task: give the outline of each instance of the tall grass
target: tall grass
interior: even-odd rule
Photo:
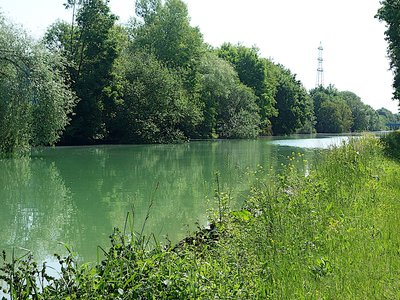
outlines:
[[[386,154],[390,157],[396,159],[400,162],[400,129],[396,131],[392,132],[382,137],[382,139]]]
[[[382,299],[398,299],[400,295],[400,200],[400,164],[385,158],[379,140],[366,136],[323,153],[317,163],[310,167],[300,154],[292,157],[282,174],[261,170],[242,211],[229,211],[226,207],[229,202],[229,195],[219,191],[215,197],[219,207],[209,229],[201,229],[193,236],[187,238],[177,245],[160,246],[156,241],[150,244],[150,239],[130,233],[127,228],[122,232],[116,229],[111,236],[111,247],[105,253],[105,258],[100,264],[77,266],[72,255],[65,258],[58,257],[62,265],[60,279],[48,277],[36,267],[29,269],[22,263],[25,258],[6,263],[6,257],[0,270],[15,300],[30,295],[36,299]],[[32,288],[32,282],[44,282],[42,285]]]

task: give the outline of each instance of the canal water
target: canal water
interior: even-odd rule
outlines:
[[[145,234],[153,233],[160,243],[168,239],[175,243],[197,228],[195,224],[205,225],[211,208],[216,206],[213,195],[217,187],[216,180],[218,172],[219,190],[230,193],[234,201],[233,205],[240,206],[244,199],[254,178],[251,174],[260,166],[279,170],[293,152],[303,154],[311,162],[315,152],[346,140],[346,136],[297,136],[288,138],[267,138],[255,140],[199,141],[175,145],[139,145],[47,148],[34,151],[31,158],[0,160],[0,249],[23,251],[19,248],[29,249],[39,261],[54,261],[53,253],[65,253],[63,242],[76,251],[82,261],[95,261],[99,245],[107,249],[109,236],[115,226],[123,227],[128,212],[133,213],[134,229],[140,232],[148,211],[149,217],[145,226]]]

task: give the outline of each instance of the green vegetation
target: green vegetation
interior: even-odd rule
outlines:
[[[258,136],[260,131],[259,128],[260,121],[259,108],[256,103],[257,98],[252,89],[241,83],[237,74],[232,65],[212,53],[207,53],[203,58],[200,68],[201,80],[201,89],[200,94],[204,107],[204,119],[198,128],[198,133],[200,137],[207,138],[211,137],[234,138],[244,138],[249,137],[254,138]]]
[[[57,142],[68,121],[68,117],[75,103],[75,98],[64,78],[64,69],[61,58],[54,54],[47,52],[41,44],[31,41],[24,32],[11,25],[0,15],[0,156],[7,154],[21,155],[27,153],[31,146],[39,146],[53,144]]]
[[[364,104],[358,96],[352,92],[346,91],[340,91],[330,84],[327,88],[321,87],[309,91],[314,103],[314,111],[316,119],[316,128],[317,132],[333,133],[354,132],[385,130],[387,123],[394,122],[398,119],[399,114],[393,114],[388,110],[383,108],[376,111],[368,105]]]
[[[57,53],[65,58],[68,74],[72,81],[72,88],[80,100],[75,109],[71,122],[63,136],[63,143],[72,144],[89,144],[104,138],[106,134],[103,115],[106,104],[112,101],[110,93],[106,93],[113,81],[112,69],[118,54],[118,45],[113,30],[117,17],[111,14],[108,3],[102,0],[86,1],[79,8],[75,15],[76,5],[75,1],[65,7],[73,9],[74,18],[71,25],[64,22],[58,22],[51,26],[44,39],[47,47],[51,51]]]
[[[207,299],[211,298],[282,299],[367,299],[382,298],[395,299],[400,295],[398,246],[400,242],[398,213],[400,192],[398,163],[383,157],[383,148],[377,138],[365,137],[322,153],[318,162],[311,166],[298,155],[292,157],[282,173],[271,173],[266,177],[261,167],[256,173],[257,179],[241,211],[230,211],[229,206],[230,196],[216,189],[215,198],[217,206],[210,225],[175,245],[162,246],[140,233],[132,233],[132,219],[128,217],[123,231],[115,230],[111,237],[111,248],[104,252],[105,259],[100,263],[79,265],[72,252],[65,258],[58,257],[62,267],[59,279],[47,275],[46,265],[36,266],[30,253],[19,257],[14,253],[10,259],[3,253],[0,277],[6,284],[6,289],[15,298],[47,299],[56,297],[60,299],[130,299],[134,298],[151,299]]]
[[[380,21],[384,21],[386,24],[385,38],[388,43],[388,54],[391,61],[390,66],[394,74],[393,88],[394,88],[393,98],[400,101],[400,35],[400,2],[397,0],[384,0],[379,3],[381,3],[381,7],[378,11],[376,16]]]
[[[272,129],[273,133],[279,135],[285,135],[292,134],[297,132],[312,133],[314,129],[315,119],[313,108],[313,101],[312,99],[304,87],[289,70],[280,65],[276,65],[277,78],[278,78],[276,98],[276,108],[279,114],[271,117]]]
[[[225,43],[215,49],[205,43],[199,28],[191,26],[187,6],[182,0],[136,0],[134,16],[127,25],[117,25],[117,17],[111,13],[108,0],[78,1],[68,0],[64,5],[71,14],[71,22],[58,21],[49,27],[41,43],[32,42],[16,25],[10,24],[1,16],[0,45],[0,95],[3,100],[0,106],[1,123],[0,127],[1,155],[21,155],[29,152],[31,146],[59,144],[66,145],[79,145],[109,143],[169,143],[201,138],[255,138],[261,135],[286,135],[297,133],[321,132],[326,133],[357,132],[387,129],[386,124],[400,118],[385,109],[375,111],[351,91],[338,91],[334,86],[316,88],[308,92],[303,85],[289,69],[261,56],[257,48]],[[391,24],[387,32],[389,41],[395,40],[397,31],[393,29],[398,16],[391,13],[391,1],[385,1],[377,16]],[[389,52],[396,77],[396,42],[390,42]]]
[[[382,137],[383,144],[384,144],[385,151],[388,156],[398,160],[400,160],[400,131],[395,131]]]
[[[379,118],[381,126],[381,127],[385,128],[386,126],[386,124],[390,123],[399,124],[400,122],[400,114],[394,114],[390,111],[384,108],[380,108],[382,109],[378,109],[377,111]]]
[[[260,110],[261,119],[260,128],[264,134],[269,132],[269,128],[271,124],[269,118],[277,114],[277,111],[274,107],[276,102],[274,98],[276,93],[276,80],[273,76],[274,68],[272,63],[265,59],[261,58],[256,48],[248,48],[241,45],[234,46],[234,45],[228,43],[221,46],[217,51],[218,55],[225,60],[232,64],[238,74],[240,81],[244,84],[252,89],[257,98],[257,104]]]
[[[108,0],[76,1],[68,0],[65,6],[73,14],[71,23],[57,22],[49,28],[42,42],[34,42],[23,31],[0,16],[0,156],[28,154],[31,147],[61,144],[126,143],[163,143],[183,141],[193,138],[255,138],[260,135],[318,131],[332,133],[385,129],[387,123],[400,123],[400,116],[383,108],[375,111],[351,91],[339,91],[334,86],[318,87],[308,92],[290,70],[261,56],[257,48],[227,43],[215,49],[205,44],[198,28],[191,26],[187,8],[182,0],[137,0],[134,19],[127,26],[116,25],[117,17],[111,13]],[[116,229],[111,236],[111,247],[103,251],[104,259],[97,264],[79,264],[79,256],[69,250],[67,257],[56,256],[61,266],[59,276],[52,278],[46,265],[38,266],[30,252],[7,254],[3,252],[0,258],[0,285],[14,299],[190,299],[194,298],[275,299],[349,299],[398,298],[400,294],[399,226],[400,170],[400,133],[395,131],[379,140],[371,137],[359,139],[322,153],[318,162],[311,166],[300,156],[293,155],[282,172],[259,169],[255,174],[256,180],[241,211],[232,211],[229,206],[231,195],[221,191],[218,183],[215,194],[216,210],[210,217],[210,225],[175,245],[161,245],[150,237],[133,231],[132,219],[128,217],[123,231]],[[384,0],[377,16],[388,24],[386,32],[394,75],[394,98],[400,100],[399,0]],[[55,193],[67,194],[67,189],[57,189],[59,176],[50,167]],[[22,174],[9,173],[19,181],[27,181]]]

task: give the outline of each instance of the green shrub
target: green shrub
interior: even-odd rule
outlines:
[[[381,139],[384,146],[385,152],[388,156],[395,159],[400,160],[400,132],[399,130],[390,133],[386,135]]]

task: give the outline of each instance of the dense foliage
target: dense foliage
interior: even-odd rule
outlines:
[[[122,84],[122,96],[120,101],[116,106],[114,124],[109,128],[111,137],[117,141],[127,143],[163,143],[182,140],[186,138],[183,130],[186,123],[196,123],[196,120],[200,119],[200,112],[191,102],[179,76],[164,66],[151,54],[135,52],[135,55],[125,59],[120,71],[123,76],[124,80]]]
[[[380,20],[386,22],[386,30],[385,32],[386,38],[385,38],[388,43],[388,54],[391,61],[390,65],[392,70],[394,74],[394,80],[393,85],[394,89],[393,98],[399,101],[400,105],[400,0],[381,0],[381,7],[378,11],[376,17]]]
[[[400,131],[394,131],[382,137],[382,141],[384,145],[385,151],[388,156],[398,160],[400,161]]]
[[[261,117],[260,128],[264,134],[269,132],[270,121],[269,118],[277,114],[275,107],[276,79],[272,77],[273,68],[273,64],[259,56],[258,49],[254,48],[250,48],[240,45],[234,45],[227,43],[220,47],[217,52],[219,56],[233,65],[238,75],[241,82],[252,89],[257,97],[257,104],[259,108]]]
[[[349,107],[352,113],[353,123],[350,129],[352,132],[373,131],[382,129],[378,113],[373,108],[368,105],[365,105],[357,95],[352,92],[346,91],[338,93],[344,99],[346,103]]]
[[[75,99],[64,76],[64,71],[60,57],[45,50],[43,46],[30,40],[23,31],[5,21],[0,15],[0,155],[8,155],[12,154],[19,155],[28,152],[31,146],[42,146],[56,143],[69,120],[69,116],[75,103]]]
[[[45,47],[33,42],[16,26],[1,20],[0,41],[0,93],[3,100],[0,104],[1,126],[0,136],[2,153],[24,153],[32,146],[60,143],[65,145],[111,143],[169,143],[201,138],[255,138],[261,135],[283,135],[318,132],[330,133],[370,131],[387,129],[386,124],[399,122],[399,116],[384,109],[375,111],[352,92],[338,90],[332,86],[316,88],[308,92],[303,85],[289,69],[261,56],[257,48],[236,44],[226,43],[215,49],[205,43],[199,28],[191,26],[187,5],[181,0],[136,0],[135,15],[127,25],[118,25],[116,16],[111,13],[108,0],[79,1],[69,0],[64,4],[71,14],[71,22],[58,21],[49,27],[43,39]],[[384,1],[379,14],[381,19],[388,17],[396,19],[395,15],[390,13],[390,1]],[[397,51],[395,43],[390,43],[391,58],[395,61]],[[388,34],[395,35],[393,26],[388,28]]]
[[[390,111],[388,109],[382,108],[376,111],[378,114],[381,126],[386,126],[386,124],[400,124],[400,114],[394,114]]]
[[[272,129],[273,133],[279,135],[286,135],[295,133],[299,131],[307,133],[312,133],[313,131],[315,120],[314,122],[313,102],[310,96],[300,81],[297,80],[295,75],[294,75],[287,69],[280,65],[276,65],[277,72],[276,70],[278,80],[277,87],[277,92],[275,97],[276,101],[276,108],[279,114],[271,117]]]
[[[256,105],[257,98],[253,90],[240,82],[238,75],[230,64],[212,53],[207,53],[203,58],[200,67],[200,82],[201,86],[200,95],[203,102],[204,112],[204,119],[198,128],[198,132],[201,137],[243,138],[248,137],[257,137],[259,133],[260,118],[258,113],[260,108]]]
[[[340,91],[331,85],[326,88],[321,86],[309,91],[314,103],[314,112],[316,119],[316,128],[317,132],[331,133],[356,132],[384,130],[386,127],[387,121],[380,117],[379,112],[381,110],[376,111],[368,105],[364,104],[358,96],[352,92],[346,91]],[[390,115],[395,116],[390,111],[386,110]]]
[[[67,61],[67,67],[73,83],[72,88],[80,100],[74,111],[74,116],[71,123],[64,135],[64,143],[83,144],[93,143],[106,137],[106,129],[104,123],[104,108],[109,96],[104,92],[113,81],[112,70],[113,64],[118,54],[117,43],[112,31],[117,17],[111,14],[108,1],[98,0],[92,1],[84,1],[71,25],[61,22],[57,22],[50,28],[45,37],[48,48],[57,52],[64,56]],[[75,1],[72,7],[75,11]]]
[[[233,212],[229,208],[229,194],[217,191],[214,198],[219,205],[210,226],[199,230],[196,234],[175,245],[168,244],[163,247],[140,234],[131,231],[129,217],[123,231],[116,229],[110,237],[111,245],[104,253],[105,259],[96,265],[79,265],[73,253],[64,258],[56,256],[61,265],[59,277],[52,277],[46,265],[37,266],[31,253],[15,253],[10,257],[4,253],[0,258],[0,278],[5,282],[4,289],[16,299],[254,299],[370,299],[382,298],[396,299],[400,292],[398,251],[400,223],[398,211],[400,192],[398,163],[384,158],[379,141],[372,137],[351,141],[347,144],[322,154],[318,163],[310,167],[302,156],[297,155],[291,158],[282,173],[270,173],[265,176],[263,168],[257,171],[255,181],[242,210]]]

